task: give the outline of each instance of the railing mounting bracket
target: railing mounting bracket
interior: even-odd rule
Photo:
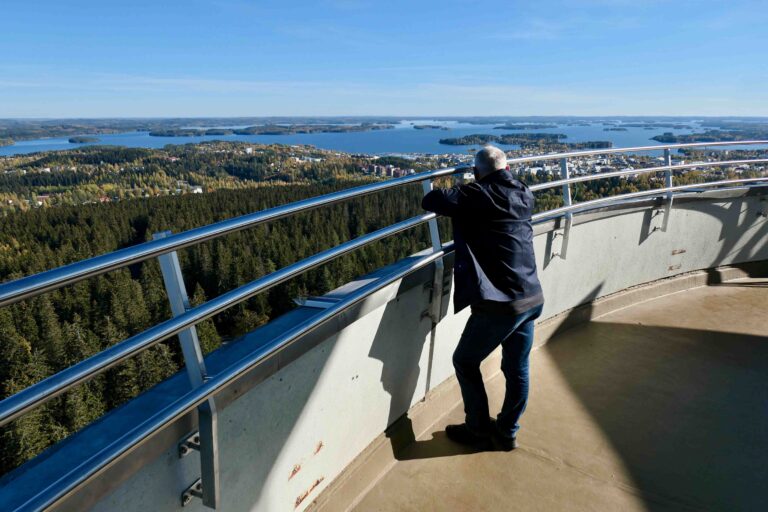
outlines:
[[[294,299],[293,302],[297,305],[303,307],[308,307],[318,309],[326,309],[332,306],[337,303],[342,299],[334,297],[300,297]]]
[[[196,497],[202,500],[203,496],[202,489],[202,481],[198,478],[195,482],[184,491],[181,496],[181,503],[182,507],[184,507],[191,503],[192,499]]]
[[[179,458],[183,458],[194,450],[195,451],[200,451],[200,437],[199,432],[194,432],[179,442],[178,447]]]

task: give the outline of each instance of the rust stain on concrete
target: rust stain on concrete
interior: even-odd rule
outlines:
[[[321,440],[316,447],[315,452],[314,450],[314,455],[316,455],[321,451],[324,446],[323,442]]]
[[[324,479],[324,477],[320,477],[315,481],[311,487],[296,498],[295,503],[295,507],[293,508],[298,508],[299,506],[309,495]]]
[[[296,464],[292,469],[291,473],[288,479],[289,480],[290,480],[301,470],[301,466],[300,464]]]
[[[674,249],[676,250],[672,250],[672,255],[676,255],[685,253],[688,251],[685,249]]]

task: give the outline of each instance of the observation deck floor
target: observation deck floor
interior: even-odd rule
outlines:
[[[711,285],[668,295],[616,311],[561,333],[531,354],[532,389],[518,438],[521,447],[512,452],[472,452],[445,438],[444,425],[464,421],[461,403],[432,426],[431,431],[397,453],[398,462],[355,504],[358,511],[612,510],[768,510],[768,279],[750,278]],[[492,412],[498,411],[503,395],[504,378],[500,373],[487,383]]]

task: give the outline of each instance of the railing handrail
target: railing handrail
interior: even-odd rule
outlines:
[[[181,314],[151,327],[28,387],[0,401],[0,426],[14,420],[34,408],[52,399],[84,381],[88,380],[146,349],[257,294],[282,283],[300,273],[304,272],[361,247],[427,222],[437,216],[433,213],[426,213],[391,225],[308,257],[227,292]]]
[[[44,510],[55,504],[89,480],[109,467],[111,463],[142,443],[149,437],[185,414],[223,389],[267,358],[285,349],[302,336],[315,330],[339,314],[349,309],[372,294],[426,266],[452,250],[450,243],[441,250],[432,252],[385,276],[380,279],[367,284],[316,315],[290,328],[277,337],[226,368],[200,386],[193,389],[110,443],[95,454],[70,469],[59,479],[50,483],[43,491],[37,494],[21,505],[15,510]]]
[[[174,251],[301,212],[386,190],[469,170],[471,166],[457,166],[428,171],[377,183],[365,185],[323,195],[268,209],[196,228],[161,239],[149,241],[29,276],[0,284],[0,307],[8,305],[92,277]],[[689,143],[569,152],[507,159],[509,165],[530,162],[596,155],[697,147],[745,145],[768,145],[768,141],[757,140],[751,141],[708,143]],[[593,175],[597,179],[604,178],[606,173]],[[573,181],[587,181],[582,177],[576,177]],[[570,182],[560,180],[555,186]],[[536,185],[537,189],[548,187]]]
[[[592,209],[606,203],[631,200],[646,197],[660,196],[670,192],[680,192],[705,188],[709,188],[726,185],[768,182],[768,176],[760,178],[753,178],[724,180],[713,182],[708,182],[661,188],[624,194],[615,195],[582,202],[557,208],[536,214],[531,217],[534,223],[547,219],[555,218],[569,212],[579,211]]]
[[[723,146],[754,145],[763,145],[768,144],[768,141],[762,140],[752,140],[748,141],[733,141],[711,142],[682,143],[632,147],[624,148],[610,148],[591,150],[576,151],[514,158],[508,160],[509,164],[523,163],[547,160],[567,158],[573,158],[606,154],[628,153],[654,151],[673,149],[678,149],[696,147]]]
[[[670,166],[663,166],[633,169],[625,169],[620,171],[616,171],[596,173],[548,182],[531,185],[528,187],[533,191],[537,191],[569,184],[630,175],[680,170],[704,167],[713,167],[760,163],[768,163],[768,159],[755,159],[751,160],[737,160],[705,162],[697,162],[685,164],[678,164]]]

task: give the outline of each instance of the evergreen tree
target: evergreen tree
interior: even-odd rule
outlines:
[[[110,409],[118,406],[137,395],[140,388],[137,375],[135,358],[129,358],[129,359],[107,371],[105,381],[105,398],[107,406]],[[124,340],[127,336],[117,328],[111,317],[106,317],[100,334],[103,346],[111,346]]]
[[[103,391],[103,380],[100,376],[90,381],[80,384],[68,392],[64,396],[62,424],[71,432],[78,430],[103,414],[104,410]],[[75,315],[72,323],[65,323],[62,329],[65,349],[65,360],[66,366],[71,366],[98,352],[99,348],[98,340],[93,333],[82,327],[79,315]]]
[[[203,354],[206,354],[219,347],[221,343],[221,338],[212,320],[208,319],[196,325],[197,334]],[[190,300],[192,307],[198,306],[206,302],[205,292],[200,284],[197,284]]]
[[[35,307],[34,315],[39,329],[38,342],[40,346],[34,348],[41,350],[45,357],[47,365],[56,372],[65,367],[65,352],[59,320],[48,295],[42,295],[32,300]]]
[[[33,353],[31,345],[17,332],[8,309],[0,309],[0,396],[4,398],[17,392],[42,379],[48,372],[43,357],[38,353]],[[55,427],[55,423],[46,413],[45,408],[39,407],[31,411],[20,418],[0,428],[0,471],[6,472],[43,450],[50,443],[49,432]]]

